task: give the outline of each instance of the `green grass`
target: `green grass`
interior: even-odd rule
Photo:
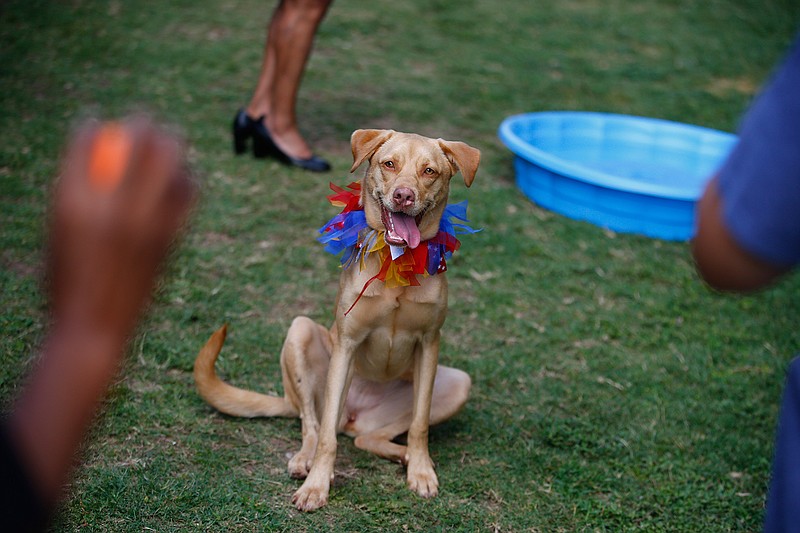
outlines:
[[[313,145],[336,165],[331,175],[314,175],[231,154],[228,128],[236,108],[246,103],[255,80],[270,6],[250,0],[214,2],[10,2],[0,7],[0,286],[0,393],[6,405],[18,389],[48,322],[40,284],[44,214],[61,147],[72,123],[87,115],[115,116],[143,108],[181,127],[191,142],[193,163],[203,182],[203,199],[91,437],[56,531],[402,531],[758,531],[762,520],[776,418],[786,364],[800,345],[796,275],[768,291],[745,297],[722,296],[706,289],[695,274],[687,245],[610,232],[541,210],[515,188],[511,155],[495,137],[499,122],[512,113],[553,109],[595,110],[657,117],[733,131],[738,119],[800,25],[800,8],[790,0],[516,2],[508,0],[338,2],[321,28],[300,96],[301,125]],[[286,455],[299,446],[298,420],[237,420],[213,412],[195,393],[191,376],[193,357],[212,330],[227,321],[232,331],[218,366],[227,378],[242,386],[281,392],[278,352],[288,323],[300,313],[328,323],[336,288],[337,264],[315,241],[315,229],[335,212],[325,201],[328,181],[349,182],[349,133],[360,127],[387,127],[469,142],[483,150],[483,162],[472,190],[454,184],[453,200],[469,199],[471,222],[486,231],[466,238],[450,266],[450,312],[444,333],[442,362],[467,370],[475,385],[465,411],[431,433],[431,448],[442,484],[440,497],[425,502],[405,489],[402,468],[365,454],[342,437],[330,505],[313,515],[296,512],[289,499],[299,484],[285,475]]]

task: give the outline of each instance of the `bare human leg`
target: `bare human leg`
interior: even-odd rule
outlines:
[[[296,99],[303,73],[312,48],[314,36],[330,5],[333,0],[282,0],[276,9],[269,25],[260,75],[254,92],[246,111],[253,120],[264,116],[265,124],[274,142],[280,150],[292,158],[305,159],[312,157],[313,153],[300,132],[296,121]]]

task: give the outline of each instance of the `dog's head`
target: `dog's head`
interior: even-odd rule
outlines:
[[[362,182],[362,200],[368,225],[377,230],[385,230],[384,238],[388,244],[416,248],[420,242],[432,238],[437,234],[441,217],[447,202],[451,177],[460,170],[467,187],[472,184],[480,161],[480,151],[462,142],[428,138],[418,135],[385,130],[355,130],[350,138],[354,162],[350,172],[354,171],[366,160],[370,163]]]

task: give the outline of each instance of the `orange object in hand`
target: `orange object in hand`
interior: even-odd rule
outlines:
[[[88,166],[89,180],[91,185],[96,189],[103,192],[111,192],[119,185],[126,169],[132,146],[132,141],[131,137],[123,125],[116,123],[109,123],[101,128],[94,140],[89,159]]]

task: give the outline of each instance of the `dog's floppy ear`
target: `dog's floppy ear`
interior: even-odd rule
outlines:
[[[361,164],[364,161],[373,155],[383,143],[387,141],[395,132],[392,130],[358,129],[353,132],[351,136],[351,148],[354,162],[350,170],[352,174]]]
[[[470,187],[475,177],[480,160],[480,150],[479,150],[459,141],[446,141],[442,139],[438,139],[439,144],[446,156],[457,169],[461,172],[467,187]]]

